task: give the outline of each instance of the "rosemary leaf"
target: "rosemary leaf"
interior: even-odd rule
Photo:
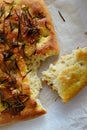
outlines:
[[[39,12],[39,13],[35,15],[36,16],[32,18],[37,18],[41,19],[45,17],[43,13],[44,12]]]
[[[5,7],[2,5],[0,8],[0,18],[4,15],[5,11]]]
[[[18,27],[18,34],[17,38],[19,41],[21,34],[21,24],[19,20]]]
[[[6,43],[6,37],[4,33],[2,32],[0,32],[0,43]]]
[[[63,21],[64,23],[65,21],[65,19],[59,10],[58,11],[58,12]]]
[[[25,75],[24,74],[22,81],[32,70],[33,69],[29,70],[28,71]]]

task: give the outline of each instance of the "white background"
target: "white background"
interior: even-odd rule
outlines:
[[[24,122],[19,123],[12,125],[1,127],[0,126],[0,130],[45,130],[87,130],[87,89],[86,87],[74,98],[68,103],[66,104],[62,103],[60,99],[58,97],[56,93],[57,92],[54,92],[49,88],[45,85],[42,86],[44,86],[40,97],[44,107],[47,109],[48,113],[45,115],[36,119]],[[59,39],[60,49],[60,55],[64,54],[65,53],[69,53],[74,49],[79,46],[82,47],[87,46],[87,35],[85,35],[85,32],[87,32],[87,0],[45,0],[52,17],[58,39]],[[56,60],[56,57],[52,57],[52,58],[47,59],[45,63],[42,63],[42,68],[41,66],[40,73],[48,67],[49,63],[51,63]],[[67,22],[63,22],[58,13],[58,9],[61,12],[66,21]],[[40,76],[42,75],[40,74],[39,74]]]

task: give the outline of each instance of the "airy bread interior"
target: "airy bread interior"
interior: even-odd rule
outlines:
[[[61,97],[64,102],[67,102],[68,101],[78,93],[81,89],[87,85],[87,47],[83,47],[85,48],[80,48],[75,50],[70,54],[62,56],[56,63],[55,65],[51,64],[48,70],[43,72],[42,75],[42,80],[47,82],[48,85],[52,87],[52,89],[57,91],[59,96]]]

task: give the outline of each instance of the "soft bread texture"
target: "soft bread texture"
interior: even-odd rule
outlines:
[[[73,51],[71,54],[67,55],[67,54],[63,56],[59,59],[55,65],[51,64],[48,70],[43,72],[42,75],[42,80],[47,82],[48,85],[52,87],[52,89],[57,91],[59,96],[62,98],[63,102],[67,102],[73,97],[83,88],[87,85],[87,47],[83,47],[85,48],[79,48]]]
[[[37,71],[32,71],[28,74],[30,85],[31,90],[33,91],[34,97],[39,98],[39,93],[42,87],[41,81],[40,80],[38,76],[37,75]]]

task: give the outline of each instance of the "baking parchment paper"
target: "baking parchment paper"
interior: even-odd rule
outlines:
[[[87,130],[87,87],[86,87],[74,98],[68,103],[66,104],[62,103],[58,96],[56,92],[54,92],[48,87],[44,84],[43,85],[43,89],[40,95],[41,103],[42,101],[43,106],[47,109],[48,113],[45,115],[36,119],[29,121],[23,122],[8,126],[0,127],[0,130],[46,130]],[[52,17],[55,28],[56,33],[59,41],[60,49],[60,55],[67,53],[69,53],[74,49],[78,47],[78,46],[81,47],[87,46],[87,0],[45,0],[49,10]],[[41,77],[41,73],[42,71],[47,69],[50,63],[54,63],[52,62],[56,61],[57,57],[51,57],[46,60],[46,62],[42,63],[42,65],[39,72],[39,76]],[[60,11],[63,16],[65,20],[65,22],[62,20],[58,12],[58,10]]]

